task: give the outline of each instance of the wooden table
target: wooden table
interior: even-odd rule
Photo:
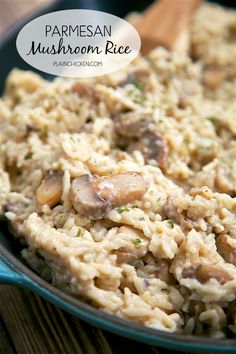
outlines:
[[[29,291],[6,285],[0,285],[0,354],[89,354],[131,354],[135,353],[156,354],[172,354],[167,350],[160,349],[135,342],[109,333],[101,330],[75,318],[47,302],[37,295]],[[48,3],[48,0],[0,0],[0,33],[6,30],[13,23],[22,16],[33,10],[44,3]]]

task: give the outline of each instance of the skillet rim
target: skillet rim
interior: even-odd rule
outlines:
[[[49,297],[51,294],[59,300],[58,306],[65,304],[72,306],[72,314],[79,318],[81,314],[89,317],[90,320],[95,320],[95,325],[104,325],[108,331],[110,325],[115,332],[118,326],[118,328],[124,336],[130,335],[130,338],[134,338],[147,343],[150,340],[157,345],[171,346],[176,344],[184,349],[180,350],[189,350],[218,351],[224,348],[225,352],[227,351],[231,352],[232,349],[236,347],[236,339],[221,339],[209,338],[192,335],[186,335],[170,332],[168,332],[143,326],[121,318],[115,315],[110,314],[100,309],[95,308],[76,298],[54,287],[49,283],[44,280],[15,256],[2,244],[0,239],[0,258],[6,261],[8,265],[13,268],[12,270],[19,273],[22,277],[23,283],[16,279],[14,284],[27,288],[36,292],[43,289],[43,292],[39,291],[47,300],[53,302]],[[4,233],[0,231],[0,236],[1,234],[5,237]],[[129,333],[122,333],[125,331],[132,331]],[[160,343],[163,339],[166,343]],[[141,337],[145,334],[145,338]],[[96,322],[102,322],[99,324]]]

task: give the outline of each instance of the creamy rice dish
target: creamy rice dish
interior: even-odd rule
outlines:
[[[159,48],[152,51],[146,58],[140,57],[123,70],[106,76],[83,80],[58,78],[50,83],[31,72],[14,69],[7,79],[5,92],[0,102],[0,213],[3,220],[7,220],[13,233],[23,245],[22,255],[30,267],[55,286],[105,311],[146,326],[166,331],[222,338],[236,334],[236,133],[236,12],[213,5],[204,4],[196,13],[191,24],[191,57]]]

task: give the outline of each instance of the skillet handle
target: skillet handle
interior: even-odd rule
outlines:
[[[19,286],[24,284],[26,279],[24,275],[19,273],[0,255],[0,284],[12,284],[17,285]]]

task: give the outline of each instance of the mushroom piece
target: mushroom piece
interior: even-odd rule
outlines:
[[[123,87],[129,84],[132,84],[138,88],[139,88],[142,90],[144,89],[147,84],[150,77],[151,73],[150,69],[146,68],[139,68],[141,69],[137,69],[127,75],[126,79],[119,84],[119,86]]]
[[[133,282],[132,281],[125,278],[124,277],[121,281],[119,288],[122,292],[123,294],[125,288],[129,288],[130,291],[135,294],[138,294],[138,292]]]
[[[117,264],[121,264],[125,263],[129,264],[133,264],[138,258],[134,253],[130,252],[127,250],[123,248],[122,248],[118,250],[120,251],[114,251],[113,254],[117,255]]]
[[[173,199],[169,197],[168,197],[166,202],[164,206],[163,205],[163,210],[167,218],[174,221],[174,223],[179,224],[182,229],[185,232],[187,232],[194,228],[197,230],[198,230],[198,226],[197,224],[193,224],[195,223],[187,217],[187,214],[185,210],[184,209],[181,213],[177,211],[177,209],[173,202]]]
[[[76,93],[81,97],[87,98],[93,104],[98,104],[100,100],[100,95],[96,91],[92,85],[93,84],[82,82],[77,82],[72,88],[72,92]]]
[[[115,279],[111,277],[105,277],[99,276],[101,277],[95,277],[94,280],[94,285],[99,288],[104,290],[111,291],[116,291],[120,284],[120,280],[119,279]]]
[[[46,204],[50,207],[54,206],[60,201],[62,193],[63,185],[63,176],[62,172],[58,171],[50,171],[46,177],[43,180],[41,184],[38,188],[36,192],[36,200],[39,206]]]
[[[169,272],[170,265],[169,261],[165,259],[160,259],[155,261],[156,268],[155,273],[155,277],[165,282],[170,285],[172,285],[176,284],[176,280],[173,275]]]
[[[167,164],[168,152],[168,147],[165,141],[162,136],[158,133],[157,132],[147,131],[143,136],[140,142],[135,143],[131,143],[128,149],[128,151],[132,151],[137,150],[141,151],[143,155],[146,162],[148,162],[152,160],[158,162],[159,166],[162,168],[166,168]]]
[[[119,115],[115,121],[115,129],[120,135],[124,137],[129,138],[127,150],[130,152],[137,150],[141,151],[144,157],[145,161],[149,162],[151,160],[157,161],[160,167],[165,168],[167,164],[168,151],[168,146],[165,140],[159,132],[152,131],[150,128],[150,124],[154,123],[153,118],[149,114],[143,113],[138,113],[132,112]]]
[[[124,113],[119,115],[115,117],[115,130],[121,135],[125,137],[132,138],[140,138],[147,130],[150,123],[153,123],[153,118],[148,114],[141,112],[127,112],[129,113]]]
[[[148,241],[147,239],[141,231],[129,226],[121,226],[117,235],[117,237],[119,237],[127,241],[125,246],[122,247],[117,250],[113,251],[113,252],[117,257],[116,261],[118,265],[125,263],[132,264],[140,258],[146,255],[148,251]]]
[[[221,268],[217,265],[209,264],[194,264],[190,266],[183,269],[182,274],[183,278],[194,278],[198,280],[199,282],[204,284],[208,282],[212,278],[217,280],[221,285],[223,285],[227,282],[233,279],[233,278],[228,272]]]
[[[72,204],[79,214],[95,220],[104,218],[110,210],[116,207],[141,198],[146,191],[148,186],[143,177],[138,172],[127,172],[105,177],[95,177],[88,174],[82,175],[74,179],[71,186],[70,196]]]
[[[236,249],[231,246],[228,242],[228,241],[230,238],[230,236],[226,234],[222,234],[218,236],[217,235],[216,242],[217,250],[220,255],[228,262],[233,264],[236,265]]]

